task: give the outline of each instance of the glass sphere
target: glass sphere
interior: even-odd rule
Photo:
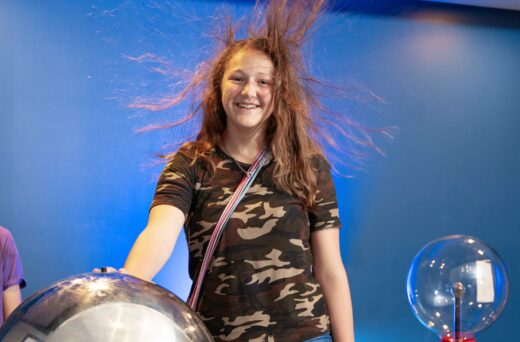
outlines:
[[[452,235],[431,242],[421,249],[414,259],[410,268],[407,281],[407,292],[409,302],[416,317],[422,324],[445,340],[451,340],[455,335],[455,307],[459,298],[458,305],[460,314],[459,329],[461,339],[471,339],[479,332],[491,325],[499,316],[503,310],[508,299],[509,287],[507,271],[503,262],[500,257],[492,248],[476,238],[462,235]]]
[[[172,293],[159,286],[128,275],[116,273],[87,273],[67,278],[39,291],[28,298],[11,314],[0,330],[0,341],[77,342],[97,341],[101,342],[118,341],[130,342],[147,341],[195,341],[208,342],[213,340],[205,325],[189,307]]]

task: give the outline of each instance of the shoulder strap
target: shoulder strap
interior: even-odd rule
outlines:
[[[212,257],[227,223],[230,217],[254,180],[262,167],[270,157],[271,153],[265,148],[256,158],[241,181],[238,187],[233,194],[221,215],[214,229],[205,252],[203,260],[200,267],[187,303],[195,311],[204,278],[210,263]]]

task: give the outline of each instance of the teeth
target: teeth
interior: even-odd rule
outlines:
[[[259,106],[256,105],[254,104],[244,104],[240,103],[236,105],[240,107],[241,108],[249,109],[253,109]]]

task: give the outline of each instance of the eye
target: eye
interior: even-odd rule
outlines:
[[[261,86],[267,86],[271,85],[271,80],[266,79],[262,79],[258,81],[258,84]]]
[[[243,81],[243,78],[241,76],[233,75],[229,77],[229,80],[235,83],[239,83]]]

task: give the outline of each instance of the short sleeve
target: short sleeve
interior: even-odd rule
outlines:
[[[158,181],[154,197],[152,202],[151,207],[164,204],[174,206],[183,212],[187,217],[192,202],[196,181],[196,163],[192,163],[192,160],[178,151],[164,168]]]
[[[341,223],[339,217],[339,211],[337,203],[335,187],[328,162],[322,157],[316,160],[318,176],[317,185],[316,206],[313,211],[309,211],[310,227],[311,232],[325,229],[336,228],[341,228]]]
[[[11,234],[8,230],[2,228],[3,241],[1,255],[2,261],[3,282],[2,286],[4,291],[11,286],[18,285],[22,288],[26,287],[26,283],[24,279],[23,270],[19,254],[13,238]]]

